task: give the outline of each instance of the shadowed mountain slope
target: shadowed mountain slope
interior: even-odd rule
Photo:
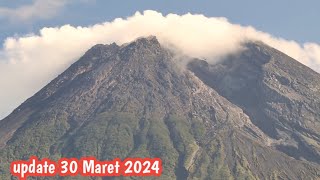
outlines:
[[[320,164],[320,133],[320,75],[312,70],[284,54],[260,42],[246,44],[246,50],[240,54],[230,56],[219,63],[212,65],[204,61],[194,61],[189,64],[189,68],[201,79],[209,86],[218,91],[220,95],[224,96],[231,102],[237,105],[243,109],[253,122],[256,125],[269,136],[273,138],[272,145],[281,151],[297,159],[304,159]]]

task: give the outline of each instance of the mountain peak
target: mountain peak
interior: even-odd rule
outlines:
[[[136,39],[131,42],[123,44],[121,47],[122,48],[129,46],[148,47],[159,47],[161,46],[156,36],[150,35],[151,36],[144,37],[140,37]]]
[[[140,37],[135,40],[135,41],[139,42],[137,41],[141,41],[143,43],[144,42],[148,42],[153,43],[160,44],[156,36],[152,35],[145,37]]]

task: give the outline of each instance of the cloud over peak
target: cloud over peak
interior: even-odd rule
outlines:
[[[0,119],[6,115],[21,103],[62,72],[72,63],[76,60],[88,49],[96,44],[107,44],[115,42],[119,44],[127,43],[139,37],[144,36],[155,35],[162,44],[167,45],[174,45],[179,51],[188,56],[205,58],[212,60],[218,59],[227,54],[239,50],[241,43],[248,40],[257,40],[262,41],[284,52],[320,73],[320,48],[319,44],[313,43],[306,43],[301,45],[294,41],[290,41],[280,38],[274,37],[267,33],[259,31],[252,27],[235,24],[230,23],[226,18],[206,17],[202,15],[187,14],[183,15],[169,14],[165,16],[155,11],[148,10],[141,13],[138,12],[134,15],[125,19],[118,18],[111,22],[106,22],[87,27],[76,27],[69,25],[52,28],[45,28],[41,29],[38,35],[28,35],[21,37],[11,37],[7,38],[0,52],[0,83],[2,88],[0,90]]]

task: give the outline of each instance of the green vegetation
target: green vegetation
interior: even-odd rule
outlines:
[[[221,131],[218,135],[213,138],[206,138],[206,127],[196,119],[190,119],[172,114],[164,119],[145,119],[131,113],[115,112],[105,112],[98,115],[90,121],[86,122],[79,127],[70,125],[65,115],[61,115],[46,121],[39,121],[35,120],[30,122],[16,133],[5,148],[0,152],[0,156],[3,163],[0,169],[1,175],[1,179],[10,179],[8,162],[19,159],[27,159],[32,155],[36,155],[40,158],[47,157],[56,160],[62,157],[74,157],[79,158],[85,156],[94,156],[98,159],[103,160],[109,160],[119,157],[122,159],[129,157],[158,157],[162,159],[163,163],[163,174],[159,179],[199,179],[254,180],[259,178],[255,175],[249,166],[262,164],[260,157],[256,154],[256,147],[251,153],[251,162],[248,161],[248,157],[238,149],[234,147],[231,162],[233,163],[228,162],[228,155],[226,144],[235,143],[243,144],[245,140],[238,141],[235,135],[229,138],[228,133]],[[268,177],[275,180],[279,177],[279,172],[273,171]],[[60,179],[91,179],[87,177],[65,177]],[[117,178],[115,179],[140,179],[135,177]],[[198,144],[201,140],[208,139],[207,143]],[[227,139],[233,142],[225,141]]]

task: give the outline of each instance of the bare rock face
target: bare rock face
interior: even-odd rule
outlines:
[[[320,75],[281,53],[261,43],[247,43],[247,50],[236,56],[230,56],[226,60],[214,65],[201,60],[196,59],[189,64],[187,69],[181,69],[176,65],[174,52],[161,46],[156,37],[148,37],[120,46],[115,44],[94,46],[79,60],[40,91],[20,106],[10,115],[0,122],[0,156],[2,163],[0,170],[1,179],[9,179],[8,165],[12,160],[27,159],[34,154],[40,158],[48,157],[54,160],[64,157],[94,156],[101,160],[131,157],[161,157],[164,166],[163,174],[160,179],[319,179],[319,130],[320,94],[319,85]]]
[[[189,68],[206,84],[214,89],[231,102],[243,109],[255,125],[261,129],[267,135],[272,138],[272,146],[276,149],[283,152],[296,159],[311,161],[320,164],[320,158],[319,140],[320,124],[320,75],[302,64],[282,53],[260,42],[246,44],[246,50],[240,54],[230,56],[219,63],[213,65],[201,60],[196,60],[189,64]]]

